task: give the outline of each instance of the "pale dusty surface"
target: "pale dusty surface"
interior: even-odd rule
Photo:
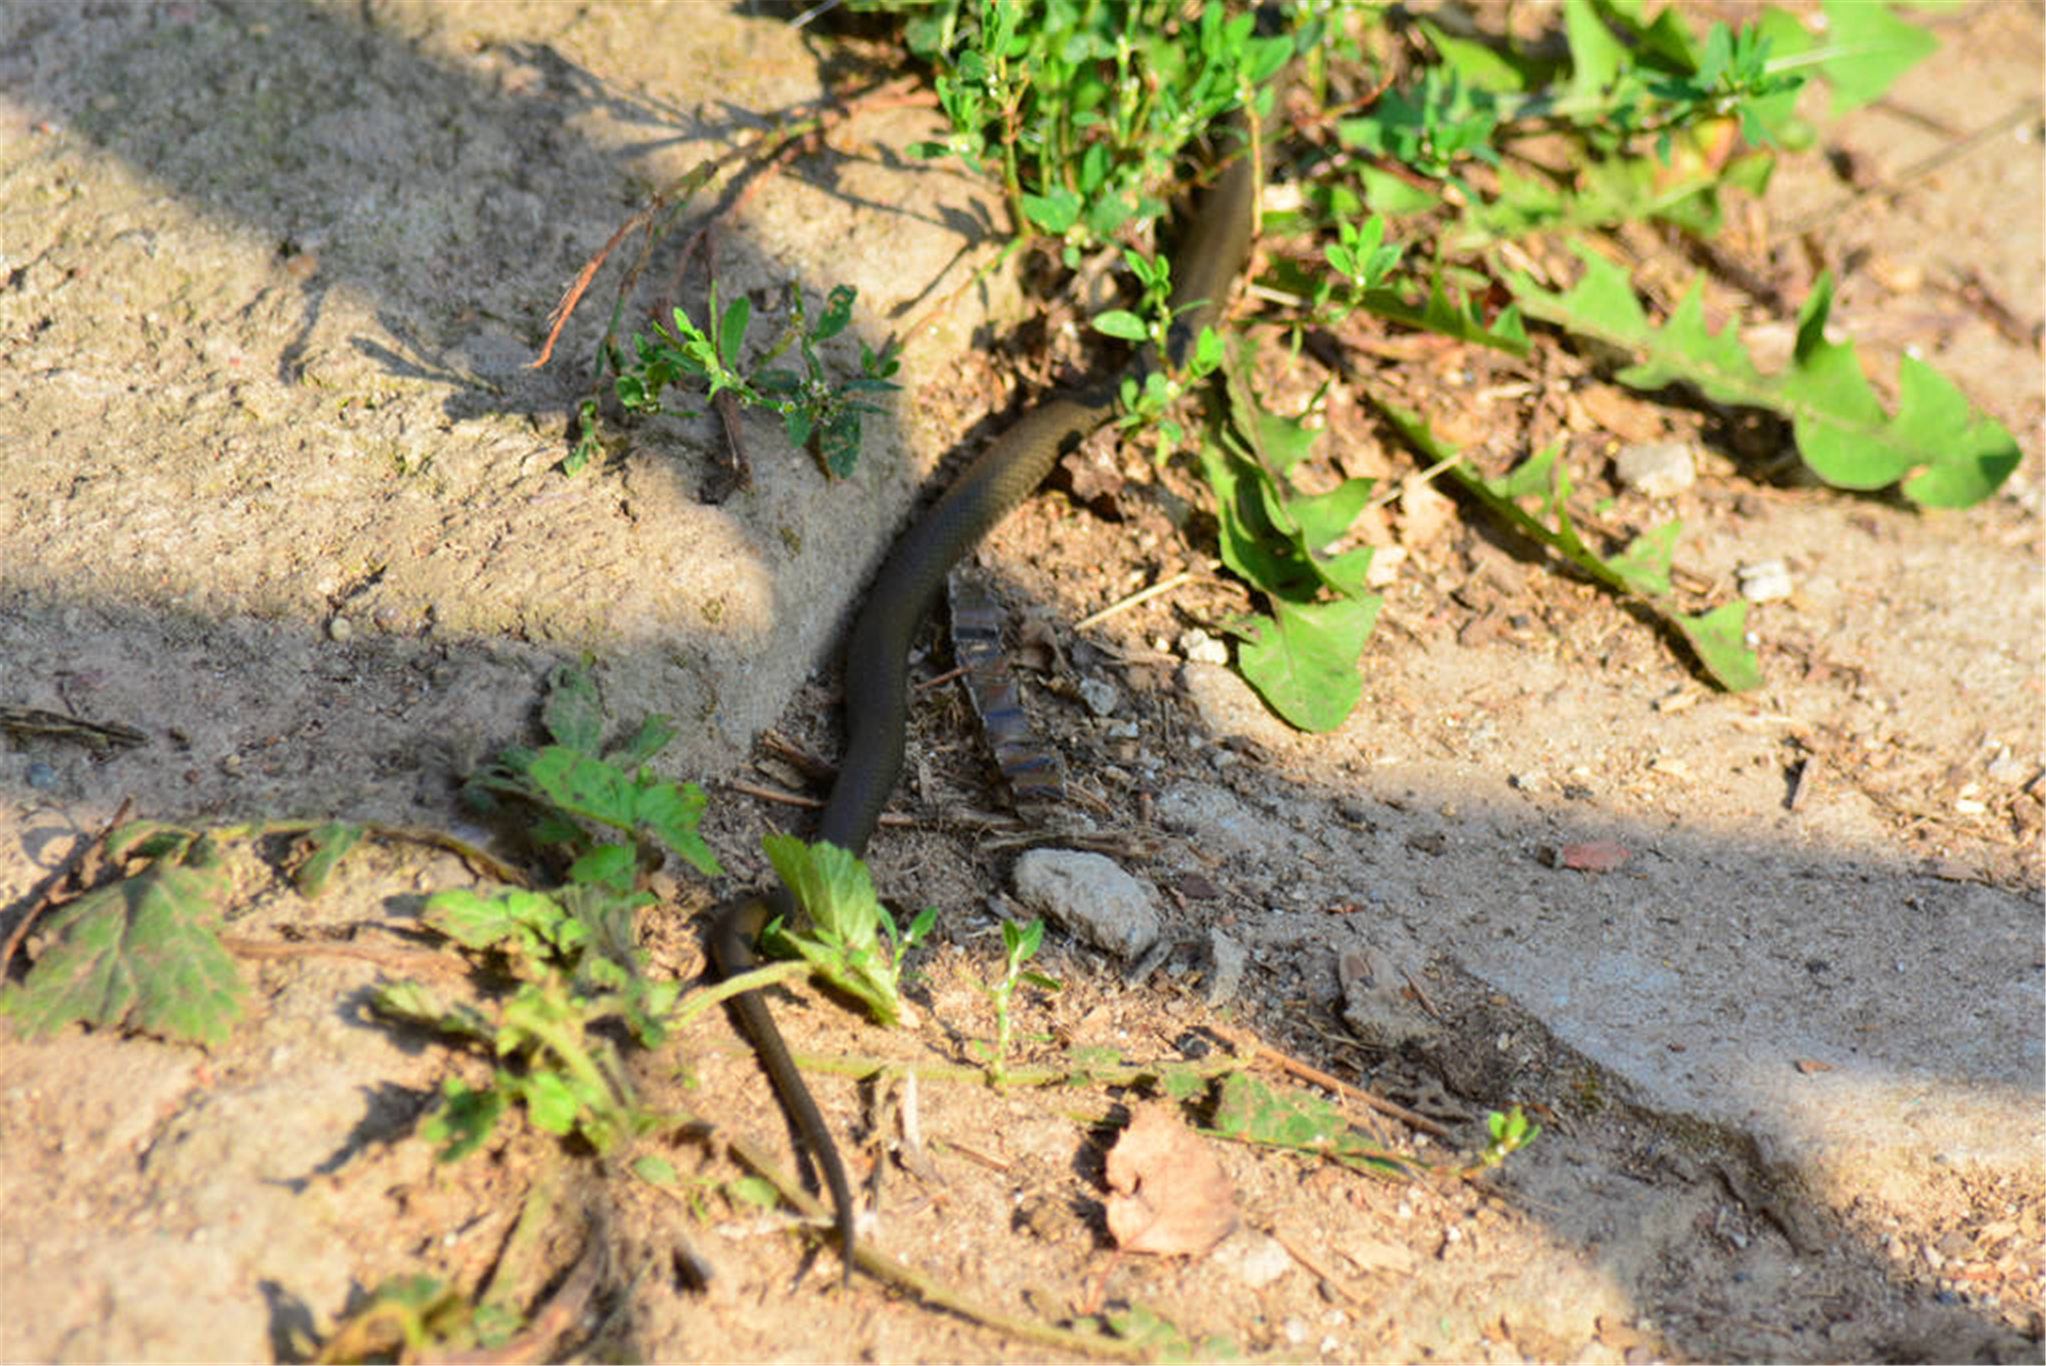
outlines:
[[[1753,612],[1770,685],[1742,699],[1705,694],[1644,624],[1412,499],[1382,533],[1407,553],[1367,660],[1366,702],[1335,737],[1293,737],[1225,672],[1149,652],[1243,603],[1213,578],[1077,638],[1066,624],[1193,558],[1155,506],[1112,525],[1051,494],[1033,501],[979,557],[1007,602],[1055,624],[1067,664],[1031,697],[1132,872],[1165,890],[1167,940],[1220,929],[1250,952],[1242,997],[1218,1014],[1179,960],[1143,987],[1069,941],[1047,951],[1068,992],[1029,1003],[1026,1030],[1157,1057],[1199,1026],[1230,1023],[1459,1126],[1514,1099],[1545,1106],[1551,1130],[1505,1172],[1513,1202],[1413,1189],[1226,1147],[1247,1227],[1201,1263],[1110,1262],[1097,1232],[1101,1144],[1073,1115],[1122,1118],[1112,1099],[925,1086],[922,1120],[942,1186],[888,1167],[878,1239],[893,1252],[1008,1309],[1050,1319],[1133,1301],[1253,1352],[1322,1359],[2040,1358],[2041,1158],[2041,416],[2039,350],[2004,337],[1952,287],[1970,269],[2036,330],[2042,298],[2037,123],[1820,232],[1842,284],[1838,313],[1883,378],[1914,347],[2021,437],[2027,462],[1993,506],[1945,516],[1763,482],[1718,454],[1683,498],[1682,563],[1729,592],[1738,566],[1782,558],[1797,591]],[[747,424],[757,487],[713,506],[710,424],[649,423],[576,479],[557,470],[609,276],[546,371],[527,370],[559,290],[642,195],[822,90],[819,54],[778,24],[703,6],[86,10],[63,4],[0,8],[0,701],[139,725],[152,744],[105,759],[56,741],[0,750],[0,921],[124,798],[166,820],[328,815],[465,829],[454,778],[527,728],[546,671],[589,652],[617,716],[674,715],[678,775],[729,776],[773,723],[831,753],[830,686],[803,686],[918,481],[1003,392],[965,351],[987,301],[969,295],[912,354],[903,400],[851,487],[832,487],[765,422]],[[445,1049],[375,1027],[362,1006],[375,964],[319,955],[245,961],[257,1016],[218,1054],[72,1031],[45,1043],[0,1042],[0,1357],[77,1360],[289,1357],[387,1276],[422,1271],[474,1286],[557,1155],[530,1138],[447,1168],[410,1132],[451,1064]],[[573,1164],[530,1300],[597,1226],[613,1244],[595,1356],[919,1360],[1041,1356],[861,1284],[797,1283],[795,1242],[712,1191],[706,1219],[591,1164]],[[859,285],[870,338],[919,318],[987,254],[990,205],[964,177],[904,159],[923,114],[863,117],[759,188],[717,240],[721,285],[769,306],[786,279]],[[918,1035],[887,1038],[812,993],[781,1007],[800,1048],[947,1058],[987,1031],[994,895],[1011,864],[953,816],[993,805],[967,709],[947,688],[920,699],[903,809],[920,821],[876,840],[875,877],[899,904],[944,912]],[[2039,95],[2039,9],[1988,4],[1941,21],[1942,54],[1829,138],[1885,175]],[[310,907],[247,870],[229,931],[246,940],[390,944],[428,892],[471,879],[454,859],[374,848]],[[1583,380],[1524,397],[1464,372],[1471,436],[1514,446],[1546,411],[1593,469],[1647,408]],[[781,1143],[755,1064],[714,1019],[646,1070],[649,1093]],[[1385,1058],[1344,1037],[1335,962],[1360,946],[1423,968],[1437,1036]],[[714,784],[709,832],[733,879],[666,884],[694,911],[761,871],[757,832],[788,817]],[[1770,213],[1783,223],[1846,192],[1815,157],[1780,179]],[[648,945],[664,971],[701,972],[694,935],[671,907]],[[1384,461],[1378,437],[1338,392],[1333,425],[1349,460]],[[1566,843],[1621,844],[1629,861],[1603,876],[1553,867]],[[871,1139],[870,1100],[820,1080],[835,1130]],[[707,1293],[679,1284],[678,1237],[719,1266]],[[1119,699],[1104,719],[1074,697],[1083,680]],[[711,1182],[735,1173],[682,1148],[674,1159]]]

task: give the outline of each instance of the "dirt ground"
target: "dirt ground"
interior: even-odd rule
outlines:
[[[1156,891],[1168,942],[1247,950],[1233,993],[1186,947],[1143,974],[1055,933],[1040,964],[1065,990],[1020,996],[1021,1063],[1107,1046],[1139,1059],[1213,1059],[1254,1039],[1266,1083],[1308,1086],[1278,1053],[1422,1114],[1432,1135],[1344,1102],[1360,1128],[1427,1163],[1476,1150],[1487,1111],[1527,1105],[1545,1132],[1483,1179],[1389,1182],[1288,1152],[1213,1142],[1241,1219],[1205,1258],[1117,1255],[1105,1228],[1105,1160],[1139,1090],[812,1077],[870,1204],[872,1243],[978,1303],[1049,1324],[1144,1309],[1191,1341],[1282,1360],[2041,1360],[2046,1281],[2040,828],[2046,769],[2041,7],[1977,2],[1925,14],[1942,50],[1732,216],[1711,301],[1769,344],[1821,268],[1842,281],[1837,315],[1885,386],[1901,353],[1923,356],[2019,437],[2024,464],[1989,505],[1946,515],[1804,485],[1776,459],[1782,436],[1631,394],[1552,341],[1523,364],[1388,334],[1355,337],[1357,358],[1498,464],[1559,436],[1613,529],[1683,516],[1679,561],[1703,600],[1724,600],[1743,565],[1782,559],[1795,591],[1750,614],[1769,684],[1754,696],[1712,694],[1645,621],[1527,557],[1451,499],[1409,492],[1368,527],[1391,572],[1358,714],[1332,737],[1294,735],[1185,642],[1251,602],[1216,570],[1189,484],[1130,452],[1055,477],[975,558],[1024,642],[1028,707],[1073,776],[1072,823]],[[826,760],[837,748],[830,634],[917,485],[950,450],[998,431],[1046,334],[999,295],[969,294],[911,356],[901,408],[848,488],[752,424],[756,489],[718,505],[714,429],[675,421],[635,428],[578,477],[558,470],[595,323],[582,317],[553,368],[527,370],[560,287],[644,195],[858,64],[770,18],[713,6],[73,6],[0,9],[0,703],[137,726],[149,743],[103,754],[65,737],[14,735],[0,754],[0,931],[117,812],[192,823],[327,815],[493,838],[455,795],[475,761],[531,734],[547,671],[588,657],[622,723],[658,709],[683,724],[669,768],[706,784],[723,881],[663,869],[644,944],[660,974],[704,981],[697,915],[764,872],[758,835],[801,819],[730,784],[802,789],[803,774],[753,746],[764,726]],[[81,1029],[0,1044],[0,1357],[10,1360],[300,1360],[392,1277],[426,1274],[535,1316],[513,1359],[1022,1360],[1066,1358],[860,1277],[737,1193],[740,1169],[712,1139],[664,1143],[682,1193],[511,1124],[478,1156],[442,1165],[415,1131],[449,1073],[480,1081],[487,1065],[371,1016],[368,991],[398,970],[469,980],[417,930],[424,898],[477,877],[454,855],[373,840],[309,903],[252,857],[238,863],[227,928],[252,991],[251,1018],[212,1051]],[[1052,838],[1004,819],[969,706],[951,683],[918,694],[906,783],[869,859],[892,903],[941,908],[909,1030],[884,1032],[807,986],[778,994],[782,1027],[806,1057],[957,1064],[984,1038],[1016,850]],[[904,163],[923,114],[908,109],[841,128],[734,212],[720,277],[766,301],[785,279],[858,282],[874,337],[923,314],[983,258],[990,205],[963,176]],[[714,1011],[635,1067],[648,1102],[692,1112],[789,1160],[786,1131],[750,1052]],[[1414,466],[1340,380],[1328,411],[1332,469],[1399,480]],[[1659,505],[1613,481],[1613,451],[1652,439],[1702,450],[1697,484]],[[1364,952],[1405,971],[1398,1039],[1346,1021],[1339,961]],[[1648,232],[1628,238],[1638,288],[1668,303],[1702,263]],[[1072,622],[1185,569],[1185,586],[1082,631]],[[1592,840],[1631,855],[1604,875],[1557,865]],[[1326,377],[1311,358],[1273,383],[1308,393]],[[936,635],[918,676],[947,670]]]

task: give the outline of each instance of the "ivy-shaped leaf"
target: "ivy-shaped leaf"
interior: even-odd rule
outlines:
[[[242,1012],[246,991],[232,959],[216,937],[216,900],[226,881],[221,871],[157,860],[136,874],[87,893],[52,913],[47,928],[51,941],[24,982],[0,995],[0,1009],[16,1017],[28,1037],[51,1033],[75,1021],[98,1027],[126,1027],[172,1039],[210,1046],[221,1044]]]

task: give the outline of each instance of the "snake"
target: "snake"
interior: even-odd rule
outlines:
[[[1142,351],[1122,371],[1055,394],[1032,407],[988,446],[898,538],[873,583],[845,642],[843,670],[844,754],[816,829],[817,838],[861,856],[904,767],[909,650],[954,565],[1046,478],[1056,462],[1113,416],[1126,379],[1142,385],[1159,361]],[[1182,371],[1202,330],[1213,323],[1248,253],[1255,232],[1256,158],[1242,154],[1224,168],[1188,223],[1172,262],[1171,322],[1163,349],[1168,368]],[[729,1002],[793,1125],[797,1140],[821,1171],[835,1207],[835,1229],[846,1277],[854,1267],[854,1205],[842,1160],[828,1128],[758,989],[737,993]],[[754,943],[772,920],[794,923],[797,907],[786,887],[740,895],[713,912],[707,946],[719,976],[728,979],[757,966]]]

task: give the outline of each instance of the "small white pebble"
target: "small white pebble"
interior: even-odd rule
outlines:
[[[1179,648],[1184,658],[1191,662],[1224,665],[1228,662],[1227,645],[1196,626],[1181,633],[1178,642]]]
[[[1742,597],[1753,602],[1765,602],[1787,598],[1794,591],[1788,568],[1781,559],[1771,559],[1737,567],[1736,573]]]

